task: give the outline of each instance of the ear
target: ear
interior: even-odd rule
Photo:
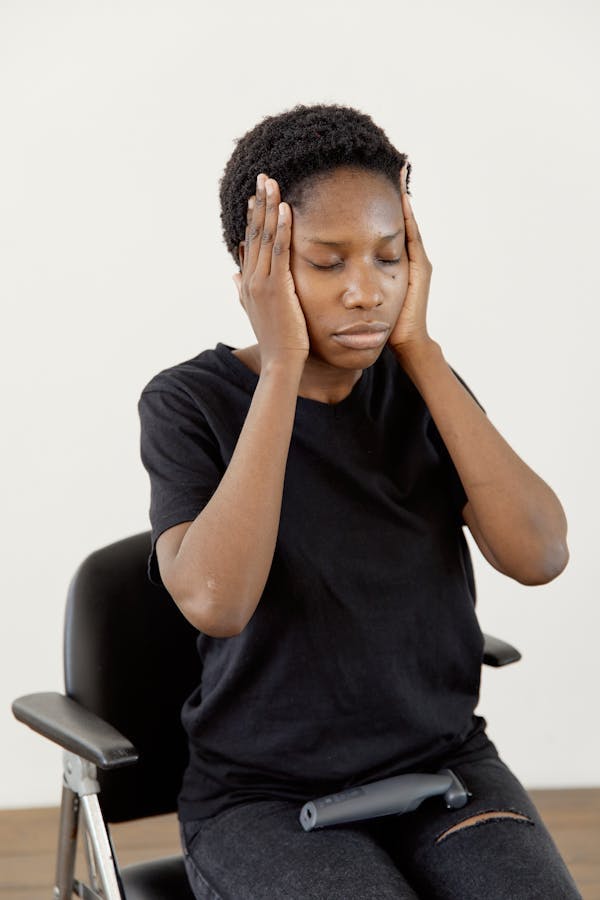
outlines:
[[[241,282],[242,276],[240,272],[233,274],[232,279],[237,289],[239,302],[243,305],[241,287]]]
[[[240,270],[244,269],[243,268],[245,253],[245,241],[242,241],[238,246],[238,252],[240,263]]]

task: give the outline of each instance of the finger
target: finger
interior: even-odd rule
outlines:
[[[265,183],[266,202],[263,229],[260,241],[260,248],[256,270],[266,277],[270,275],[273,249],[278,221],[278,207],[280,196],[278,183],[274,179],[268,178]]]
[[[279,202],[277,228],[273,246],[271,268],[271,274],[283,277],[290,267],[290,254],[292,222],[291,209],[287,203]]]
[[[244,248],[244,254],[238,253],[239,257],[239,265],[241,274],[245,274],[248,266],[248,253],[250,241],[250,232],[253,210],[255,202],[255,197],[254,195],[248,199],[246,224],[244,238],[241,244]]]
[[[431,263],[426,253],[418,226],[416,222],[409,197],[407,193],[402,195],[405,212],[406,246],[410,264],[414,269],[415,273],[423,276],[430,277],[432,270]]]
[[[408,170],[408,160],[405,160],[400,172],[401,193],[407,193],[407,186],[406,186]]]
[[[251,225],[253,210],[255,202],[255,196],[253,195],[248,199],[247,215],[244,240],[240,243],[244,246],[244,254],[242,259],[242,254],[238,254],[240,262],[240,271],[243,272],[246,266],[247,260],[247,255],[249,240],[249,232]]]
[[[405,222],[406,240],[409,250],[419,251],[419,246],[424,254],[424,250],[421,235],[413,212],[411,203],[408,195],[406,192],[402,194],[402,199]]]
[[[267,176],[261,172],[257,177],[255,201],[252,211],[251,220],[247,238],[246,251],[247,262],[245,268],[251,274],[255,271],[256,265],[260,249],[260,240],[262,233],[266,201],[266,197],[264,185]]]

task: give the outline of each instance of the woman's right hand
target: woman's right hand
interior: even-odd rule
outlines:
[[[309,353],[309,338],[305,319],[296,291],[289,265],[292,221],[291,207],[286,203],[281,203],[278,182],[261,173],[258,177],[256,195],[249,199],[243,258],[241,262],[241,272],[233,276],[241,303],[249,318],[258,341],[262,365],[277,360],[289,360],[290,355],[305,361]]]

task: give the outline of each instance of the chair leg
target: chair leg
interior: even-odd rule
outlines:
[[[78,828],[79,798],[77,794],[64,784],[62,793],[59,830],[59,836],[55,885],[53,893],[54,900],[71,900],[73,893],[73,884]]]
[[[103,891],[102,896],[108,900],[122,900],[122,896],[118,882],[113,854],[96,794],[89,794],[81,797],[81,809],[95,860],[96,870]]]
[[[84,838],[83,847],[86,860],[88,875],[91,887],[96,893],[100,892],[102,888],[98,874],[98,868],[96,862],[96,858],[90,835],[85,827],[83,831]]]
[[[73,894],[87,900],[124,900],[120,887],[112,848],[98,800],[99,786],[96,775],[96,767],[88,761],[66,750],[63,756],[64,781],[59,844],[59,857],[57,867],[57,885],[54,892],[54,900],[71,900]],[[74,872],[78,826],[80,818],[88,863],[90,886],[74,878]]]

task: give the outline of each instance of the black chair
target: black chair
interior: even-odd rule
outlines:
[[[37,693],[14,700],[14,716],[64,749],[64,773],[54,900],[69,900],[73,895],[108,900],[192,900],[181,855],[119,869],[107,825],[175,811],[181,776],[187,760],[186,738],[179,719],[182,702],[201,681],[200,662],[195,649],[196,632],[178,610],[165,589],[154,586],[146,576],[151,533],[143,532],[93,552],[79,567],[69,587],[64,632],[65,694]],[[500,640],[486,636],[484,662],[496,667],[520,660],[519,651]],[[87,885],[74,878],[76,844],[80,824],[84,833],[89,869]]]

